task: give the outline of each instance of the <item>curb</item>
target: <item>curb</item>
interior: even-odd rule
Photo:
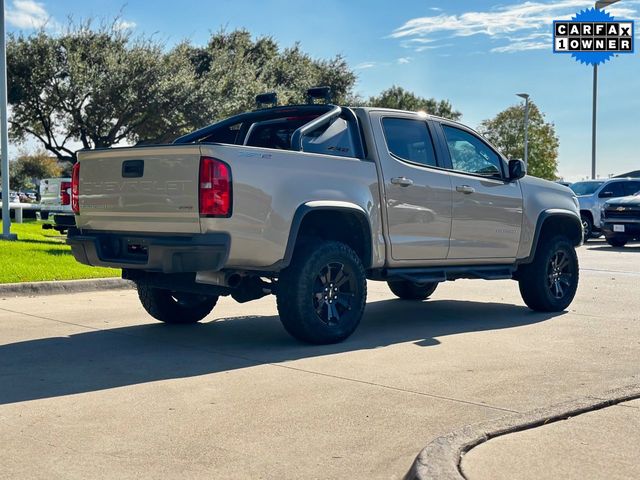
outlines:
[[[504,417],[474,425],[467,425],[451,433],[433,440],[418,454],[411,468],[404,478],[406,480],[429,480],[433,479],[452,480],[466,480],[460,466],[463,455],[478,445],[496,437],[538,427],[585,413],[605,408],[616,404],[635,399],[640,398],[640,383],[606,391],[601,395],[593,395],[520,414]]]
[[[112,290],[133,288],[134,284],[130,281],[119,278],[100,278],[94,279],[59,281],[31,282],[20,283],[0,284],[0,297],[12,297],[33,296],[75,293],[102,290]]]

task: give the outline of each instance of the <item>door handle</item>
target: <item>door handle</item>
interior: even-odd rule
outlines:
[[[458,185],[460,186],[456,186],[456,191],[467,194],[470,194],[475,192],[475,189],[472,187],[468,185]]]
[[[413,185],[413,180],[405,177],[395,177],[390,179],[392,184],[401,186],[405,187]]]

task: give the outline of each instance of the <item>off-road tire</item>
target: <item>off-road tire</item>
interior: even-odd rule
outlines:
[[[367,291],[365,270],[359,257],[348,245],[335,241],[313,241],[297,247],[290,265],[282,271],[277,284],[277,305],[281,321],[286,331],[298,340],[315,344],[329,344],[342,341],[351,335],[358,326],[364,312]]]
[[[579,278],[579,270],[578,259],[573,244],[564,236],[556,236],[543,239],[536,249],[536,253],[532,263],[521,266],[521,270],[518,275],[520,292],[524,301],[528,307],[535,311],[550,312],[562,311],[568,307],[574,298],[577,289]]]
[[[615,247],[623,247],[627,244],[628,240],[627,238],[615,236],[611,236],[606,238],[606,241],[610,246]]]
[[[143,283],[137,283],[137,289],[139,298],[144,308],[151,316],[160,321],[171,324],[190,324],[195,323],[203,319],[212,311],[218,300],[218,296],[206,296],[182,292],[173,292],[169,290],[151,287]]]
[[[392,293],[401,299],[408,300],[414,300],[421,301],[426,299],[433,294],[438,285],[438,282],[417,283],[405,280],[395,280],[386,282]]]

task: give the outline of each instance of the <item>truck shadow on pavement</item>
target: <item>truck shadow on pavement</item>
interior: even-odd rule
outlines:
[[[102,330],[93,330],[68,336],[32,340],[0,346],[0,404],[4,404],[88,392],[167,379],[190,377],[268,364],[376,348],[409,342],[425,347],[440,344],[438,338],[461,333],[511,328],[542,322],[562,314],[535,313],[524,307],[508,304],[437,300],[420,303],[397,300],[385,300],[368,304],[361,325],[351,338],[340,344],[316,346],[299,343],[284,331],[277,316],[260,316],[225,318],[187,326],[175,326],[158,323]]]

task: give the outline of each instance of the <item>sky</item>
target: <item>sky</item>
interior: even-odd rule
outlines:
[[[70,16],[77,20],[90,17],[109,18],[119,15],[121,27],[145,34],[154,34],[169,46],[186,39],[196,44],[205,44],[211,33],[222,29],[245,28],[257,36],[273,36],[283,48],[299,42],[303,50],[314,57],[328,58],[341,53],[358,75],[356,92],[365,97],[376,94],[393,85],[399,85],[423,96],[449,100],[463,114],[462,122],[474,128],[483,120],[520,101],[516,93],[526,92],[555,126],[560,141],[558,170],[561,177],[573,181],[588,177],[591,171],[592,67],[578,63],[570,55],[552,54],[551,24],[554,19],[568,19],[581,10],[593,6],[593,2],[580,0],[493,1],[471,0],[396,0],[230,0],[130,1],[102,0],[6,0],[7,30],[26,34],[43,25],[53,32]],[[621,55],[599,67],[598,98],[597,173],[602,176],[640,169],[640,148],[634,143],[640,136],[640,47],[635,54]],[[640,38],[640,0],[623,0],[605,10],[617,18],[636,20],[636,43]]]

